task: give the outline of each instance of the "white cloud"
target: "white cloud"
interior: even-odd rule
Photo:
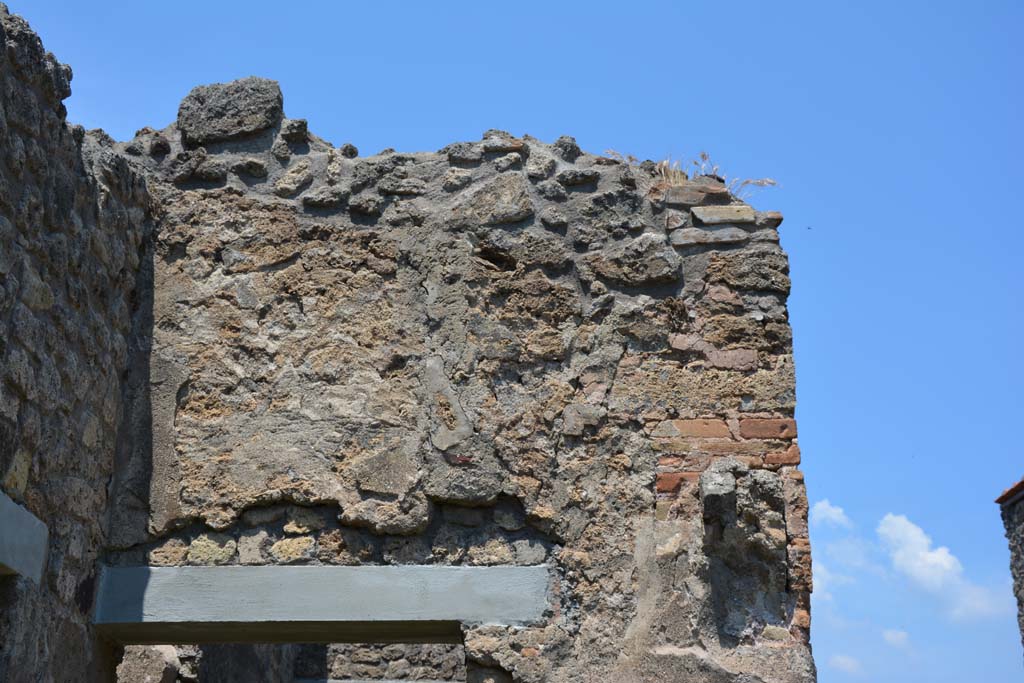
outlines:
[[[958,580],[962,574],[962,566],[957,558],[945,546],[932,549],[932,540],[924,531],[904,516],[889,513],[882,519],[877,529],[877,533],[889,552],[894,567],[928,590],[939,591]]]
[[[897,648],[906,648],[909,644],[909,634],[905,631],[897,629],[885,629],[882,633],[883,639],[890,645]]]
[[[829,525],[842,528],[851,528],[852,524],[842,508],[838,506],[832,505],[828,499],[824,499],[815,503],[811,510],[810,517],[811,523],[816,526],[825,526]]]
[[[879,551],[877,544],[855,536],[851,536],[824,544],[823,552],[836,566],[848,570],[866,571],[879,576],[885,575],[886,570],[875,561]]]
[[[950,607],[950,614],[954,619],[963,620],[968,620],[1002,615],[1012,611],[1012,600],[1008,598],[1011,594],[1007,593],[1006,597],[1001,596],[989,588],[979,586],[963,579],[959,584],[956,591],[953,595]]]
[[[846,655],[835,655],[830,658],[828,663],[831,667],[849,674],[855,674],[861,672],[861,665],[860,661],[853,657]]]
[[[958,558],[945,546],[933,547],[932,539],[918,526],[904,516],[889,513],[883,518],[877,528],[878,535],[889,556],[894,568],[922,588],[945,599],[950,616],[957,619],[979,618],[1001,614],[1008,609],[1007,601],[1001,600],[990,590],[972,583],[964,576],[963,567]]]
[[[832,591],[835,587],[852,583],[855,581],[850,577],[842,574],[834,573],[823,561],[817,560],[814,564],[813,574],[814,580],[814,589],[813,596],[817,599],[824,601],[832,601],[834,598]]]

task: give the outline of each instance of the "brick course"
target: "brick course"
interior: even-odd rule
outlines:
[[[740,420],[740,437],[747,439],[789,439],[796,438],[797,432],[795,420],[787,418],[748,418]]]

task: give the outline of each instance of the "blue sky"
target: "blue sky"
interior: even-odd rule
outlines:
[[[193,85],[255,74],[281,80],[288,114],[309,119],[311,130],[336,144],[352,142],[363,151],[436,149],[495,127],[548,140],[570,133],[589,151],[616,150],[643,158],[691,157],[706,149],[729,176],[776,178],[782,185],[753,196],[756,207],[784,211],[783,242],[791,257],[801,447],[814,516],[812,534],[816,567],[813,642],[822,682],[1020,682],[1024,666],[1012,605],[1007,547],[993,497],[1024,474],[1020,421],[1024,356],[1021,351],[1023,223],[1017,195],[1021,187],[1024,5],[1018,2],[673,2],[359,3],[179,2],[11,0],[11,9],[27,17],[52,51],[75,68],[69,118],[124,139],[146,124],[161,127],[174,119],[178,103]]]

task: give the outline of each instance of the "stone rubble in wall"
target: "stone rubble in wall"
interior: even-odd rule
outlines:
[[[344,525],[336,507],[280,505],[248,509],[237,524],[224,531],[212,531],[206,525],[193,524],[174,531],[156,540],[113,555],[111,561],[119,565],[179,566],[294,564],[329,564],[352,565],[392,564],[464,564],[469,566],[536,565],[550,561],[558,546],[542,533],[528,526],[522,506],[510,498],[503,498],[492,507],[470,507],[439,505],[430,526],[415,536],[382,535]]]
[[[232,100],[244,121],[262,121],[262,130],[222,130],[216,100],[243,86],[205,86],[185,99],[178,122],[162,132],[145,129],[124,148],[149,175],[163,207],[155,261],[157,335],[153,350],[177,366],[173,439],[180,497],[142,524],[120,561],[176,564],[405,562],[480,563],[554,562],[561,576],[557,609],[546,627],[520,630],[473,627],[466,632],[468,662],[510,671],[521,680],[556,680],[573,669],[625,672],[612,633],[644,632],[636,642],[668,637],[659,619],[693,624],[671,642],[707,648],[699,662],[651,642],[634,656],[630,676],[669,666],[713,676],[764,656],[765,671],[792,669],[804,681],[809,584],[805,497],[792,418],[794,391],[785,297],[790,286],[785,256],[778,246],[779,214],[758,212],[734,199],[713,176],[667,187],[646,169],[586,154],[567,136],[550,145],[498,131],[432,153],[357,155],[349,145],[344,153],[284,116],[276,83],[246,78],[245,91],[260,91],[250,102]],[[645,584],[678,570],[691,577],[681,602],[637,613]],[[643,534],[671,537],[642,568],[636,549]],[[704,480],[720,469],[736,484],[724,494],[701,493]],[[299,509],[319,520],[312,528],[289,532],[284,518]],[[516,530],[494,528],[501,505],[521,511]],[[749,603],[750,576],[760,576],[762,596]],[[627,566],[651,579],[624,582]],[[517,553],[515,538],[543,552]]]
[[[438,644],[412,645],[334,644],[326,647],[305,645],[299,648],[295,668],[295,678],[310,680],[349,680],[372,681],[377,680],[440,681],[467,681],[467,674],[464,653],[462,645]]]

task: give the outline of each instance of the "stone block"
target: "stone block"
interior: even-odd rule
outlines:
[[[780,212],[774,211],[768,211],[766,212],[757,212],[756,217],[756,225],[760,228],[771,229],[778,228],[783,221],[783,216]]]
[[[667,245],[664,236],[647,233],[635,238],[611,245],[597,253],[588,254],[584,259],[597,275],[610,280],[630,286],[645,286],[673,280],[677,277],[681,267],[681,260],[677,253]]]
[[[279,85],[274,81],[261,78],[249,77],[230,82],[196,87],[185,97],[179,108],[177,124],[186,145],[195,146],[247,136],[276,126],[281,123],[283,115],[283,98]]]
[[[533,216],[534,210],[529,194],[527,181],[519,173],[509,172],[498,175],[492,180],[483,184],[453,210],[453,218],[460,225],[500,225],[519,222]]]
[[[749,240],[751,234],[746,231],[735,227],[724,227],[712,230],[693,228],[686,228],[674,231],[670,236],[670,243],[674,246],[682,247],[741,243]]]
[[[739,205],[710,206],[694,207],[691,211],[696,220],[705,225],[713,225],[733,223],[753,223],[757,220],[755,211],[748,205],[739,204]]]
[[[281,564],[293,564],[306,562],[314,558],[316,541],[310,536],[300,536],[292,538],[283,539],[271,545],[269,552],[274,561]]]
[[[130,646],[126,648],[123,657],[116,670],[117,682],[122,683],[177,683],[180,665],[175,647],[170,645],[157,645],[155,646]]]
[[[213,565],[228,564],[234,558],[236,549],[236,541],[228,535],[219,533],[208,533],[199,535],[190,545],[188,551],[187,560],[189,564],[198,565]]]

